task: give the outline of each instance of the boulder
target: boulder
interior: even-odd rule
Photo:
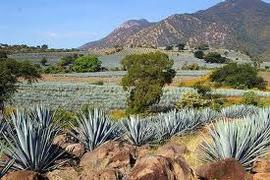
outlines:
[[[159,155],[170,158],[176,158],[180,155],[187,153],[188,153],[188,150],[186,146],[182,145],[177,145],[169,143],[170,144],[167,144],[163,146],[159,147],[156,153],[158,155]]]
[[[82,157],[80,162],[80,166],[84,169],[104,169],[109,168],[118,169],[123,173],[129,171],[130,168],[134,165],[135,161],[136,148],[133,146],[122,142],[114,141],[110,141],[90,152],[85,153]]]
[[[225,160],[217,162],[212,163],[207,165],[205,165],[197,169],[196,173],[201,179],[210,180],[216,179],[221,180],[229,180],[227,179],[234,180],[238,180],[242,179],[244,180],[251,179],[242,166],[239,162],[234,159],[225,159]]]
[[[253,176],[253,180],[269,180],[270,178],[270,173],[258,173],[254,175]]]
[[[79,143],[74,143],[76,144],[68,144],[65,149],[66,152],[70,154],[75,156],[76,157],[80,157],[84,154],[85,150],[85,148],[83,144]]]
[[[268,160],[260,160],[256,162],[254,168],[252,170],[253,172],[260,173],[265,173],[270,172],[270,161]]]
[[[193,179],[195,178],[190,167],[187,164],[183,158],[179,156],[175,159],[173,159],[157,155],[150,155],[142,158],[137,161],[134,167],[131,171],[124,179],[131,180],[176,180],[174,179],[181,180],[188,180]]]
[[[20,171],[11,172],[6,175],[1,179],[3,180],[45,180],[49,179],[36,172],[24,170],[22,170]]]
[[[83,180],[117,180],[121,178],[122,176],[120,171],[116,169],[105,169],[100,171],[96,170],[84,170],[81,175],[78,179]]]
[[[52,171],[48,173],[47,174],[48,179],[51,180],[77,180],[79,176],[79,173],[74,170],[74,168],[70,167],[66,167],[62,169],[59,169]]]

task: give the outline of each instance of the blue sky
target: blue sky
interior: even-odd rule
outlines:
[[[11,44],[23,44],[34,45],[47,44],[51,47],[60,48],[66,48],[77,47],[87,42],[99,39],[110,33],[113,29],[125,21],[131,19],[138,19],[145,18],[151,21],[158,21],[170,15],[178,13],[191,13],[214,5],[223,0],[2,0],[0,3],[0,42]],[[265,0],[269,2],[270,0]]]

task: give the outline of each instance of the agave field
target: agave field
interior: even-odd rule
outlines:
[[[17,107],[34,106],[38,104],[43,104],[52,108],[63,107],[70,110],[80,109],[82,105],[92,105],[96,107],[102,107],[108,109],[122,109],[126,108],[126,100],[128,93],[123,90],[121,86],[115,85],[96,85],[84,83],[75,83],[41,82],[43,83],[25,84],[20,84],[18,91],[14,96],[12,102],[11,100],[11,105],[17,106]],[[195,89],[187,87],[168,87],[164,88],[163,95],[160,102],[157,106],[172,108],[175,104],[180,98],[183,93],[190,92],[195,92]],[[241,96],[248,91],[243,90],[227,89],[214,89],[213,93],[222,95],[227,96]],[[257,95],[264,97],[270,97],[270,92],[254,91]]]
[[[196,110],[191,109],[187,110],[173,111],[166,113],[162,113],[151,117],[143,118],[138,116],[134,116],[118,121],[112,121],[105,111],[97,109],[89,110],[85,112],[78,113],[76,126],[75,123],[69,133],[69,135],[84,145],[87,151],[91,151],[100,146],[104,143],[111,140],[122,140],[130,143],[135,146],[141,146],[147,144],[158,144],[169,139],[174,136],[180,136],[194,132],[206,125],[208,126],[208,137],[204,139],[200,147],[202,151],[200,157],[203,162],[211,162],[228,158],[233,158],[239,161],[247,170],[251,170],[253,164],[257,158],[263,156],[270,145],[270,109],[261,109],[251,106],[234,106],[232,107],[223,109],[219,112],[210,109]],[[3,176],[10,168],[18,170],[31,170],[37,172],[44,173],[57,168],[61,165],[59,159],[63,158],[63,151],[53,146],[53,140],[61,131],[61,120],[56,120],[55,115],[56,111],[42,106],[38,106],[32,109],[22,110],[18,110],[1,122],[1,130],[0,132],[4,139],[2,139],[7,145],[3,153],[12,160],[6,162],[5,168],[1,170],[0,175]]]

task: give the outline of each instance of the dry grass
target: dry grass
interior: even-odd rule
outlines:
[[[207,136],[207,132],[206,129],[202,129],[202,130],[195,132],[197,133],[189,134],[184,136],[178,137],[180,136],[176,136],[172,138],[171,138],[170,142],[177,144],[184,145],[188,148],[189,152],[185,154],[184,155],[185,158],[188,164],[194,169],[204,164],[200,161],[199,156],[200,156],[199,147],[203,140],[204,136]]]

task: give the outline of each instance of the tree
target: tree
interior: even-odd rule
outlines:
[[[41,59],[40,63],[44,66],[48,63],[48,61],[45,57]]]
[[[40,47],[44,50],[48,49],[48,45],[45,44]]]
[[[180,51],[184,50],[185,46],[185,44],[181,43],[179,44],[178,44],[175,46],[179,49],[177,50]]]
[[[3,114],[4,108],[5,107],[4,102],[5,102],[10,99],[14,92],[16,92],[17,88],[17,83],[19,82],[19,78],[22,78],[26,80],[30,83],[37,80],[37,79],[41,77],[41,76],[37,68],[29,62],[18,62],[14,60],[8,59],[4,60],[0,63],[0,118],[1,120]]]
[[[206,63],[218,63],[222,64],[223,63],[227,63],[229,60],[227,58],[220,56],[222,55],[216,52],[212,52],[208,53],[208,54],[204,56],[204,59]]]
[[[7,52],[3,51],[0,51],[0,60],[5,59],[9,58],[7,56]]]
[[[199,59],[203,59],[204,57],[204,52],[202,50],[198,50],[194,52],[194,57],[198,58]]]
[[[74,67],[73,66],[74,71],[79,72],[96,72],[100,70],[101,68],[101,66],[102,62],[95,56],[89,55],[85,55],[80,57],[75,60]]]
[[[213,72],[210,76],[211,81],[224,85],[234,87],[232,88],[237,88],[242,89],[247,88],[251,89],[252,88],[265,89],[266,85],[266,84],[263,78],[258,76],[258,72],[257,69],[249,64],[243,64],[231,63]]]
[[[173,61],[169,59],[168,55],[160,52],[159,52],[145,54],[140,54],[129,55],[125,57],[122,61],[123,67],[127,69],[128,72],[126,76],[123,77],[122,82],[123,89],[127,91],[130,91],[130,95],[128,99],[128,104],[127,113],[133,114],[137,113],[141,113],[148,109],[152,105],[159,102],[162,94],[162,89],[165,84],[171,84],[172,80],[176,73],[172,68],[173,64]]]

